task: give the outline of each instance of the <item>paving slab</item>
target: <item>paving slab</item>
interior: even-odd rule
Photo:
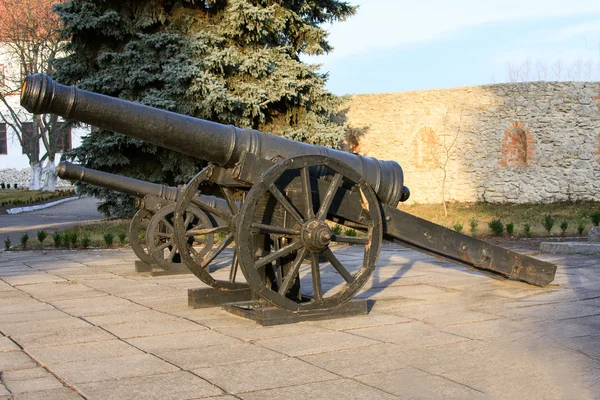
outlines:
[[[205,398],[219,399],[330,398],[369,399],[408,398],[428,399],[447,398],[600,398],[600,279],[596,258],[584,256],[538,256],[559,264],[556,282],[543,289],[516,282],[498,280],[397,246],[385,245],[380,264],[360,295],[369,299],[370,314],[350,318],[267,327],[227,313],[218,308],[190,309],[185,303],[188,288],[204,286],[193,275],[152,277],[136,275],[133,268],[134,254],[129,250],[112,250],[2,253],[0,284],[0,365],[6,384],[15,389],[17,399],[71,399],[85,397],[89,399],[182,399]],[[350,245],[335,250],[348,265],[357,268],[361,256]],[[330,270],[323,279],[330,287],[340,283],[339,274]],[[48,282],[38,277],[55,276],[65,281]],[[11,394],[0,384],[0,399]]]
[[[66,381],[73,384],[113,380],[139,376],[156,375],[163,373],[168,373],[180,370],[179,368],[149,354],[137,355],[104,359],[96,359],[56,364],[52,366],[52,371]]]
[[[117,383],[109,384],[101,382],[88,383],[77,385],[78,389],[85,395],[88,400],[92,400],[96,399],[101,400],[110,399],[129,400],[146,399],[144,400],[157,399],[164,400],[195,399],[211,397],[223,394],[222,390],[202,379],[188,372],[180,371],[166,374],[121,379]]]
[[[397,399],[397,397],[389,393],[384,392],[378,389],[350,379],[338,379],[321,382],[312,382],[308,384],[291,386],[280,388],[238,394],[239,397],[245,400],[263,400],[292,399],[296,398],[306,400],[334,399],[357,400],[386,400]]]

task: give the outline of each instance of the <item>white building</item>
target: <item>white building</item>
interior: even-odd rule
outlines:
[[[30,167],[28,158],[23,149],[23,147],[13,129],[0,118],[0,170],[13,169],[22,170]],[[62,143],[59,144],[59,153],[69,150],[80,145],[82,137],[89,133],[89,127],[70,127],[66,128],[62,139]],[[7,56],[0,51],[0,87],[4,87],[6,77],[14,77],[20,68],[19,64],[11,63]],[[18,91],[6,97],[13,110],[23,114],[26,120],[32,120],[32,116],[25,111],[19,104],[20,97]],[[35,143],[28,142],[24,137],[26,146],[37,146],[40,150],[40,157],[46,153],[43,144],[40,139]],[[0,102],[0,112],[4,115],[8,115],[8,110],[6,106]],[[60,160],[60,154],[56,154],[56,160],[57,164]]]

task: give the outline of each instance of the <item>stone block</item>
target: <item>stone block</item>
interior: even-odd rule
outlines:
[[[141,399],[150,400],[154,399],[161,400],[171,400],[204,398],[209,397],[214,400],[216,396],[224,393],[219,388],[204,380],[188,372],[180,371],[166,374],[120,379],[117,384],[108,384],[105,382],[97,382],[81,384],[78,387],[88,400],[94,400],[114,399],[125,400],[134,400]]]
[[[287,337],[258,340],[255,343],[262,346],[290,356],[296,356],[335,351],[372,345],[378,343],[376,340],[340,331],[331,331],[329,332],[318,332],[295,336],[291,339]]]

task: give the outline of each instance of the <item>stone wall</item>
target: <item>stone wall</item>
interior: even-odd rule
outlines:
[[[445,188],[447,200],[472,202],[479,200],[520,203],[571,200],[600,200],[600,82],[537,82],[493,85],[447,89],[353,96],[348,104],[347,121],[355,136],[356,150],[368,156],[399,161],[405,172],[405,183],[411,190],[411,201],[421,203],[441,202],[442,183],[445,170],[447,176]]]

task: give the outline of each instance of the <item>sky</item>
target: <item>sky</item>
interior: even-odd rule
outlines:
[[[391,0],[347,0],[350,4],[359,5],[357,14],[345,21],[323,26],[329,33],[329,42],[335,49],[328,55],[302,58],[308,63],[321,64],[321,72],[328,73],[327,89],[338,95],[349,94],[392,92],[453,87],[528,80],[600,80],[600,1],[595,0]]]

